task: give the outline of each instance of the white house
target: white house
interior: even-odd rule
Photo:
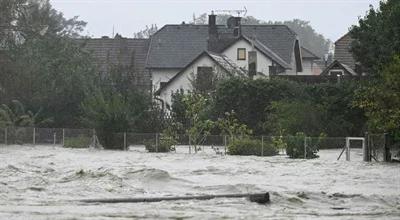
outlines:
[[[204,51],[191,62],[187,65],[180,71],[176,74],[155,93],[163,101],[163,103],[168,110],[171,103],[171,96],[174,92],[182,90],[186,92],[192,90],[192,84],[194,77],[203,74],[211,73],[214,77],[203,77],[203,80],[210,81],[205,83],[213,84],[212,80],[219,79],[226,77],[232,76],[243,77],[248,77],[248,72],[244,69],[238,65],[225,55],[215,54],[211,52]],[[259,73],[257,77],[260,77]]]
[[[209,25],[194,25],[190,24],[172,25],[167,25],[162,28],[151,37],[146,63],[146,67],[151,75],[152,85],[158,100],[166,107],[171,104],[171,94],[180,89],[191,90],[190,76],[197,75],[198,69],[206,67],[225,72],[224,76],[230,76],[226,72],[240,69],[241,74],[246,77],[268,77],[272,75],[315,75],[313,61],[319,58],[301,46],[297,34],[285,25],[240,25],[241,17],[232,17],[228,20],[227,25],[216,25],[216,15],[209,15]],[[224,64],[233,68],[223,68]]]

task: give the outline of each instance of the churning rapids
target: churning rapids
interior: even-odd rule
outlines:
[[[266,157],[240,156],[223,156],[210,153],[187,154],[187,152],[162,154],[146,153],[133,150],[126,152],[84,149],[68,149],[50,146],[0,146],[0,219],[162,219],[285,219],[400,219],[400,164],[369,163],[361,162],[361,152],[356,150],[352,151],[352,161],[336,161],[341,150],[323,150],[319,152],[320,158],[311,160],[289,159],[284,156]],[[271,203],[266,205],[252,203],[244,198],[230,199],[216,199],[201,201],[170,201],[153,203],[87,204],[77,201],[82,199],[173,196],[238,193],[258,193],[267,191],[271,193]]]

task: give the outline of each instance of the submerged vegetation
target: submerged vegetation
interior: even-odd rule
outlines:
[[[73,137],[65,138],[63,146],[67,148],[87,148],[91,144],[92,140],[91,138],[83,135],[81,135],[77,137]]]

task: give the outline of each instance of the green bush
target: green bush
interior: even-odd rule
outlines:
[[[244,137],[246,138],[234,139],[228,146],[228,154],[233,155],[252,155],[261,156],[261,155],[263,149],[263,155],[266,156],[270,156],[277,155],[278,153],[278,149],[272,144],[264,143],[264,146],[262,146],[262,142],[260,140],[252,139],[248,138],[250,137]]]
[[[157,147],[156,144],[155,140],[151,140],[145,141],[145,147],[148,152],[159,152],[157,153],[169,152],[174,150],[173,146],[175,142],[176,141],[169,139],[171,138],[160,138],[160,141]]]
[[[304,151],[305,145],[304,147],[305,139],[306,137],[304,133],[298,133],[294,136],[288,136],[284,138],[284,140],[286,144],[286,154],[291,158],[304,158],[305,154]],[[318,158],[317,152],[319,151],[318,147],[320,139],[319,137],[317,141],[316,142],[315,138],[309,138],[307,139],[307,143],[306,158],[309,159]]]
[[[89,147],[90,144],[92,140],[91,141],[91,137],[83,136],[81,135],[77,137],[73,137],[65,138],[64,143],[64,147],[69,148],[85,148]]]

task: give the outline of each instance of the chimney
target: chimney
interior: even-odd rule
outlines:
[[[208,23],[209,27],[216,27],[216,15],[212,12],[209,16],[209,21]]]
[[[241,33],[241,17],[235,17],[231,16],[233,17],[228,18],[227,22],[227,26],[228,28],[233,30],[233,36],[237,38],[240,37]]]
[[[209,51],[213,51],[213,50],[218,43],[218,32],[216,22],[216,16],[213,12],[209,15],[208,30],[208,49]]]

